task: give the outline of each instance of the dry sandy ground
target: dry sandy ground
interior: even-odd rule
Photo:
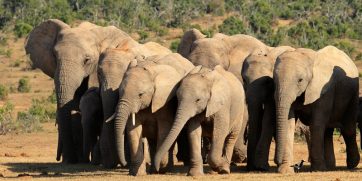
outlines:
[[[240,164],[236,167],[232,167],[232,174],[228,175],[216,175],[208,173],[204,176],[200,177],[186,177],[187,169],[179,163],[172,172],[165,175],[152,175],[136,177],[127,176],[127,170],[119,168],[112,170],[106,170],[99,166],[88,165],[84,164],[71,165],[67,165],[59,163],[55,160],[57,137],[57,132],[54,123],[47,123],[43,125],[43,131],[27,134],[9,134],[4,136],[0,136],[0,179],[5,178],[40,179],[41,180],[63,180],[67,179],[82,180],[158,180],[192,180],[196,179],[201,180],[208,180],[212,179],[221,180],[286,180],[310,180],[314,179],[321,180],[357,180],[362,178],[362,163],[357,169],[351,170],[347,170],[345,166],[345,150],[342,138],[335,136],[335,151],[337,162],[337,170],[328,172],[309,172],[309,162],[300,173],[285,175],[277,174],[275,165],[272,160],[272,152],[270,158],[271,171],[268,173],[247,173],[245,170],[245,164]],[[295,144],[295,161],[296,163],[303,159],[307,161],[308,157],[306,146],[302,141]],[[205,172],[211,171],[205,164]]]

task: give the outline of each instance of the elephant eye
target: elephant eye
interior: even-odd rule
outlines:
[[[90,62],[91,59],[88,55],[86,58],[85,56],[84,65],[85,65],[89,62]]]
[[[141,98],[143,94],[144,93],[140,93],[137,95]]]
[[[200,101],[200,99],[196,99],[195,103],[196,101],[196,103]]]
[[[301,77],[298,81],[298,83],[301,83],[303,80]]]

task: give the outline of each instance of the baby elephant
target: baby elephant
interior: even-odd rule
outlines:
[[[187,124],[188,134],[190,145],[190,169],[187,174],[193,176],[198,175],[203,175],[203,162],[201,154],[201,136],[209,137],[211,144],[210,152],[208,158],[208,162],[212,169],[219,173],[230,173],[230,164],[234,146],[242,127],[246,107],[244,90],[242,84],[232,73],[225,71],[222,67],[218,65],[213,70],[200,66],[195,67],[181,82],[177,92],[178,106],[174,122],[170,131],[160,147],[157,151],[155,158],[155,166],[157,171],[160,167],[160,162],[175,141],[182,128]]]
[[[83,153],[85,162],[89,162],[89,157],[91,153],[91,164],[100,164],[100,156],[98,139],[100,135],[102,124],[103,117],[102,106],[99,92],[99,88],[89,88],[86,92],[82,97],[80,101],[81,119],[83,134]]]

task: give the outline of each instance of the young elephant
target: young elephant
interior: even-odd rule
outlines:
[[[99,164],[100,160],[98,139],[100,135],[102,126],[103,118],[102,106],[100,97],[99,88],[89,88],[86,92],[82,97],[80,101],[81,119],[83,134],[83,153],[85,162],[89,162],[89,157],[91,153],[91,162],[94,164]]]
[[[278,172],[284,173],[289,172],[295,172],[291,166],[293,161],[294,120],[297,116],[304,124],[309,125],[311,136],[311,169],[315,171],[335,168],[335,158],[333,148],[333,132],[335,127],[340,128],[346,144],[347,160],[347,168],[354,168],[358,165],[360,158],[356,141],[356,125],[358,110],[358,102],[359,88],[358,71],[352,60],[342,51],[332,46],[328,46],[316,52],[309,49],[297,49],[296,51],[286,52],[279,56],[275,64],[274,73],[276,113],[277,120],[276,125],[277,129],[276,134],[277,139],[276,150],[276,159],[278,166]]]
[[[242,74],[246,91],[246,100],[248,105],[249,123],[248,131],[247,166],[247,170],[268,170],[269,166],[268,162],[270,146],[272,138],[275,133],[275,104],[273,96],[274,92],[273,71],[275,61],[279,55],[287,51],[292,51],[296,49],[288,46],[281,46],[279,47],[271,48],[271,50],[262,54],[249,55],[243,63]]]
[[[114,112],[117,104],[118,98],[119,87],[121,83],[125,73],[131,61],[135,59],[143,59],[143,57],[147,57],[155,55],[166,55],[171,53],[170,50],[154,42],[148,42],[144,44],[140,44],[132,39],[129,39],[117,48],[109,49],[102,54],[98,69],[99,78],[100,86],[100,93],[102,101],[103,111],[105,119],[110,117]],[[115,168],[120,161],[117,154],[114,137],[114,126],[113,122],[108,124],[103,124],[102,133],[100,140],[100,146],[102,157],[102,165],[107,168]]]
[[[142,175],[146,174],[146,167],[144,157],[143,146],[141,141],[142,137],[146,137],[149,144],[150,153],[152,158],[155,152],[171,127],[177,105],[177,101],[174,90],[179,81],[194,67],[189,61],[178,54],[174,53],[164,56],[154,56],[146,58],[146,60],[142,62],[133,61],[126,73],[119,89],[119,99],[116,112],[110,119],[114,119],[116,144],[118,155],[122,164],[126,164],[124,144],[124,136],[125,129],[128,136],[130,148],[130,160],[129,175]],[[162,167],[166,167],[168,163],[172,165],[172,161],[168,162],[167,156]],[[171,160],[173,155],[172,150],[170,151]],[[131,114],[133,119],[128,119]]]
[[[201,66],[197,66],[181,81],[180,86],[177,91],[178,105],[175,120],[170,131],[162,145],[157,151],[155,158],[155,164],[156,170],[159,170],[161,160],[172,145],[187,122],[188,126],[188,133],[190,144],[190,163],[190,168],[188,175],[203,175],[203,165],[201,153],[201,133],[205,136],[211,138],[211,146],[208,158],[208,162],[212,169],[219,173],[230,173],[230,164],[234,146],[240,132],[243,123],[244,111],[246,108],[244,90],[242,85],[238,79],[231,73],[226,71],[220,66],[216,66],[213,70]]]

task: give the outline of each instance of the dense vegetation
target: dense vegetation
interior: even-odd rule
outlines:
[[[342,1],[332,0],[209,0],[90,0],[0,0],[0,29],[14,31],[15,35],[19,37],[26,35],[32,28],[44,20],[50,18],[57,18],[71,24],[76,20],[87,20],[102,25],[115,25],[129,32],[137,32],[144,41],[148,36],[148,32],[154,32],[159,36],[167,34],[167,28],[172,27],[184,28],[191,27],[188,23],[190,19],[210,14],[217,16],[229,16],[220,27],[211,27],[207,30],[202,30],[210,34],[220,31],[227,34],[246,33],[254,36],[273,46],[281,44],[318,49],[328,44],[334,44],[356,58],[361,58],[362,54],[357,52],[348,39],[362,40],[362,0],[346,0]]]

